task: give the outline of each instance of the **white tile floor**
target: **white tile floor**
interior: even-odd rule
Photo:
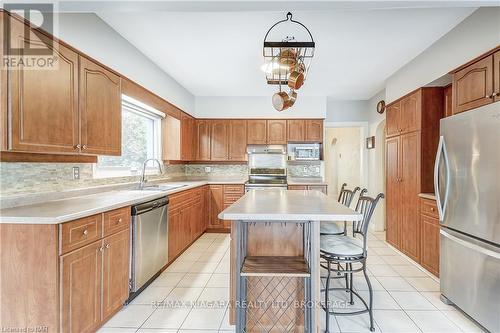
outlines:
[[[171,265],[139,296],[129,305],[108,321],[99,333],[121,332],[155,333],[170,332],[187,333],[234,332],[234,326],[229,325],[227,304],[229,297],[229,234],[204,234]],[[443,304],[439,298],[439,284],[437,280],[398,252],[387,245],[384,233],[372,233],[369,238],[369,254],[368,267],[370,278],[374,291],[374,314],[376,331],[385,333],[426,332],[438,333],[447,332],[462,333],[483,332],[480,328],[454,307]],[[330,318],[332,332],[360,333],[369,331],[368,314],[355,316],[338,316]],[[354,286],[362,296],[367,297],[368,292],[364,278],[360,275],[354,277]],[[346,299],[346,292],[331,293],[341,301]],[[323,328],[325,321],[324,312],[320,311],[320,317]],[[356,303],[348,308],[359,308],[359,302]],[[159,306],[155,306],[153,302],[163,302]]]

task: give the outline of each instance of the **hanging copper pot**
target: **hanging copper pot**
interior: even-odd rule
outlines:
[[[295,49],[291,48],[286,48],[282,49],[279,55],[279,62],[281,65],[290,69],[294,67],[296,65],[297,61],[297,53]]]
[[[293,90],[292,89],[288,95],[289,95],[289,107],[292,107],[294,104],[297,98],[297,94],[296,91]]]
[[[274,107],[277,111],[283,111],[290,107],[293,103],[291,105],[291,100],[289,95],[285,92],[279,92],[274,94],[272,98],[272,102]]]
[[[296,69],[290,73],[288,80],[288,85],[291,89],[296,90],[300,89],[304,82],[304,74],[297,69]]]

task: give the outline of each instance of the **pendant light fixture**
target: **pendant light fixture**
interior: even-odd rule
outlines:
[[[303,24],[293,19],[292,13],[288,12],[285,19],[277,22],[268,30],[265,36],[263,44],[263,49],[264,63],[261,68],[266,74],[266,78],[267,84],[278,86],[278,92],[273,95],[272,101],[273,105],[277,111],[282,111],[294,105],[297,96],[297,92],[304,84],[310,67],[311,61],[314,55],[315,43],[312,35],[307,27]],[[270,32],[279,25],[288,23],[293,24],[293,29],[297,32],[306,30],[307,41],[297,41],[295,37],[289,35],[281,36],[280,40],[274,41],[268,40]],[[286,93],[284,89],[290,90]]]

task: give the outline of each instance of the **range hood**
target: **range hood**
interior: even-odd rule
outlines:
[[[287,151],[287,146],[285,145],[248,145],[247,148],[247,152],[249,155],[256,154],[273,154],[286,155]]]

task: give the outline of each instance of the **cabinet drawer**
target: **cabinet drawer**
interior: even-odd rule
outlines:
[[[433,200],[421,198],[420,202],[421,214],[436,218],[439,218],[439,216],[436,202]]]
[[[125,207],[104,213],[104,236],[107,236],[122,230],[128,228],[130,223],[131,209],[130,207]]]
[[[83,246],[97,240],[102,237],[102,214],[98,214],[92,216],[64,223],[60,225],[60,253],[63,254]]]
[[[238,199],[242,197],[242,194],[238,194],[226,193],[224,195],[224,204],[231,204],[237,201]]]
[[[224,185],[224,192],[225,194],[230,193],[234,193],[243,194],[244,192],[244,186],[242,185]]]

